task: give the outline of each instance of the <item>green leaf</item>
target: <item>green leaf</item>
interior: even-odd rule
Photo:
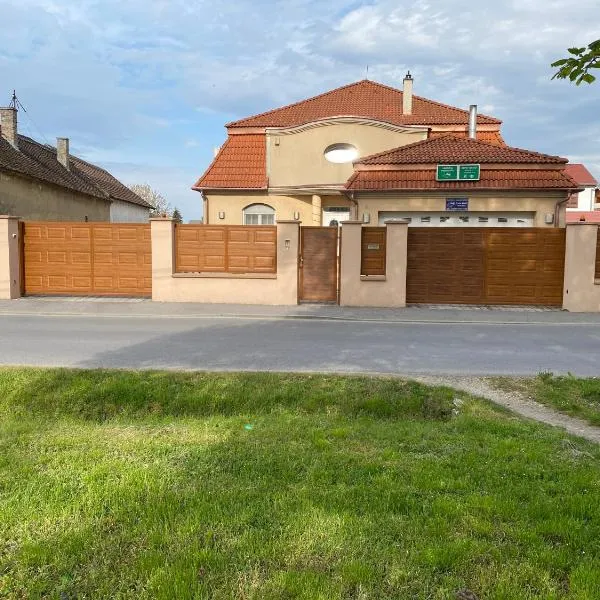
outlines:
[[[565,64],[571,59],[563,59],[555,61],[550,65],[553,67],[557,67]]]
[[[596,79],[597,78],[589,73],[587,73],[583,75],[581,79],[587,83],[589,84],[593,83]]]

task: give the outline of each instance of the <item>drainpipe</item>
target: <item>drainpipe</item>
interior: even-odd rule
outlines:
[[[354,197],[354,192],[355,191],[351,190],[349,191],[345,191],[344,193],[349,200],[353,203],[354,207],[354,213],[353,218],[354,220],[358,220],[358,202]]]
[[[572,192],[568,192],[566,198],[563,200],[557,202],[555,206],[554,228],[555,227],[556,228],[560,227],[559,221],[560,209],[561,205],[566,204],[568,201]]]

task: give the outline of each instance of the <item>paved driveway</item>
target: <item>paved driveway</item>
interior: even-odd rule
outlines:
[[[119,315],[67,314],[0,314],[0,364],[42,365],[46,366],[300,371],[361,372],[407,374],[415,373],[468,375],[508,374],[531,375],[544,370],[588,376],[600,375],[600,323],[556,322],[522,323],[410,322],[347,321],[253,317],[217,316],[206,315],[201,317],[135,314],[135,307],[131,305]]]

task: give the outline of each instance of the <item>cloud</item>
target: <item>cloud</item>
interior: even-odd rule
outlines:
[[[416,94],[462,107],[476,102],[482,110],[504,119],[503,132],[508,143],[559,154],[591,157],[599,179],[597,130],[600,84],[577,88],[564,82],[551,81],[551,61],[564,55],[567,46],[584,44],[600,36],[596,0],[510,0],[481,3],[464,0],[372,0],[364,2],[353,0],[239,0],[235,2],[174,0],[2,0],[3,43],[0,52],[0,79],[7,88],[0,91],[7,100],[14,86],[28,110],[19,120],[34,137],[68,135],[76,151],[103,157],[128,177],[145,177],[182,198],[213,157],[211,149],[224,141],[223,123],[284,104],[363,78],[368,64],[371,78],[396,86],[409,68],[415,77]],[[199,198],[192,194],[189,211],[200,206]]]

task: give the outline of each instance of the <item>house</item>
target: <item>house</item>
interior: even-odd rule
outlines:
[[[354,218],[373,225],[393,216],[412,217],[412,224],[468,226],[476,223],[480,226],[555,226],[563,222],[567,198],[580,187],[563,171],[567,160],[508,147],[501,136],[501,120],[477,113],[475,105],[467,111],[413,95],[413,77],[408,73],[400,90],[365,79],[296,103],[227,124],[227,139],[210,165],[192,188],[203,195],[205,224],[269,224],[278,220],[300,219],[304,225],[326,225]]]
[[[56,148],[42,144],[18,132],[16,107],[0,108],[0,214],[14,215],[29,220],[148,222],[152,206],[130,190],[107,171],[70,154],[68,138],[58,138]]]
[[[578,222],[583,221],[600,222],[600,210],[597,215],[592,214],[596,209],[598,191],[597,188],[598,182],[583,164],[572,163],[566,166],[565,172],[582,188],[580,192],[571,194],[567,206],[567,222]]]

